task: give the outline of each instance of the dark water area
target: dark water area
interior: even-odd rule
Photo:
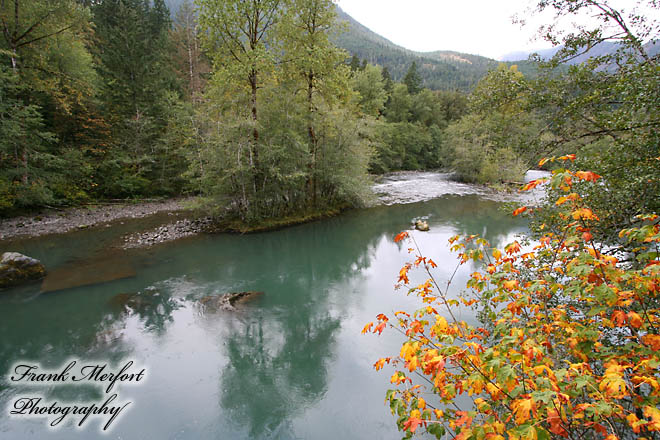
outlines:
[[[400,438],[393,417],[383,402],[392,370],[376,372],[372,366],[378,358],[398,353],[402,338],[390,330],[379,337],[361,334],[362,327],[379,313],[418,309],[422,303],[394,287],[400,267],[410,259],[406,245],[394,243],[392,238],[419,217],[428,220],[430,232],[412,232],[425,254],[438,262],[437,277],[445,280],[456,268],[455,256],[449,253],[447,239],[454,234],[481,234],[500,247],[526,231],[526,224],[501,212],[501,202],[486,199],[479,194],[447,195],[432,200],[352,211],[338,217],[276,231],[250,235],[202,235],[144,249],[121,250],[116,245],[124,235],[156,218],[125,221],[108,227],[0,244],[0,251],[13,250],[41,259],[50,272],[50,280],[0,292],[0,439],[319,439]],[[59,368],[69,359],[96,360],[116,365],[130,359],[146,368],[146,379],[138,384],[117,386],[121,400],[132,402],[108,432],[102,434],[98,418],[77,429],[67,422],[55,429],[46,427],[50,418],[9,417],[9,406],[20,396],[40,393],[48,400],[98,400],[104,397],[100,387],[60,385],[23,387],[8,383],[8,372],[16,362],[33,361],[50,368]],[[255,290],[264,293],[227,311],[204,306],[201,301],[206,296]],[[460,269],[454,284],[459,291],[475,267],[467,265]],[[423,275],[418,273],[410,281],[422,281]],[[469,309],[462,316],[471,320]]]

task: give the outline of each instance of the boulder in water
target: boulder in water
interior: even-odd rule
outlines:
[[[429,231],[429,226],[427,222],[422,220],[417,220],[415,223],[415,228],[420,231]]]
[[[0,264],[0,288],[15,286],[28,281],[37,280],[43,278],[46,274],[46,270],[43,264],[38,260],[16,252],[4,252]]]
[[[200,302],[205,308],[209,308],[215,310],[220,310],[231,311],[236,310],[234,306],[238,303],[245,302],[263,294],[263,292],[251,291],[245,292],[237,292],[220,295],[215,295],[207,296],[201,299]]]

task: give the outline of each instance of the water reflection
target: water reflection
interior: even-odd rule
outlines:
[[[297,313],[287,318],[274,322],[255,321],[233,326],[226,341],[227,366],[221,371],[221,404],[231,415],[231,420],[247,426],[247,438],[268,438],[278,431],[281,435],[290,420],[298,415],[302,409],[312,406],[314,402],[322,398],[327,388],[328,365],[334,342],[334,332],[340,327],[340,320],[329,316],[312,320],[304,313]]]
[[[88,267],[103,267],[106,282],[42,293],[39,284],[3,292],[0,296],[0,370],[6,372],[10,364],[22,358],[58,366],[71,357],[103,359],[114,363],[129,357],[149,366],[149,381],[133,391],[137,402],[108,438],[336,438],[361,413],[364,435],[382,438],[397,437],[396,429],[387,409],[379,407],[387,381],[372,370],[371,344],[384,343],[396,347],[398,339],[385,335],[378,341],[359,340],[359,329],[379,312],[412,306],[414,299],[392,291],[397,272],[409,254],[392,240],[397,233],[410,228],[413,218],[427,218],[432,231],[415,234],[424,251],[440,264],[439,272],[454,266],[455,257],[447,252],[446,241],[450,235],[480,233],[499,246],[526,227],[499,210],[500,204],[470,196],[450,196],[427,202],[351,211],[337,218],[263,234],[202,236],[143,250],[101,252],[112,234],[104,229],[96,242],[92,230],[70,235],[67,256],[61,248],[51,258],[47,252],[39,255],[54,272],[83,260]],[[241,291],[263,291],[262,295],[230,312],[209,310],[199,305],[203,297]],[[0,413],[0,425],[9,438],[38,439],[46,435],[45,423],[26,424]],[[48,435],[57,438],[97,438],[97,432],[64,430]],[[4,407],[16,394],[1,377],[0,406]],[[48,238],[24,243],[23,251],[48,249]],[[128,264],[136,275],[117,279],[111,273],[123,271]],[[321,417],[331,407],[336,418]]]

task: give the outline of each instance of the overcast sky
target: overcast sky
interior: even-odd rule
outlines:
[[[551,46],[543,40],[532,40],[542,20],[540,17],[530,17],[525,12],[537,2],[533,0],[338,0],[337,2],[342,9],[362,24],[396,44],[415,51],[451,50],[486,56],[497,59],[504,55],[515,51],[541,49]],[[518,24],[512,24],[512,17],[515,13],[529,19],[529,25],[523,28]],[[634,2],[630,0],[614,0],[609,3],[629,6]]]

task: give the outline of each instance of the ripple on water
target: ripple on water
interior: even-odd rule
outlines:
[[[427,201],[447,195],[477,195],[488,200],[507,202],[519,202],[529,204],[537,203],[543,198],[544,192],[542,188],[538,187],[534,190],[526,193],[514,192],[506,193],[494,190],[486,186],[482,185],[464,183],[453,180],[453,173],[439,172],[426,172],[405,171],[388,174],[382,177],[378,183],[372,187],[382,204],[388,205],[413,203]],[[525,183],[551,174],[545,171],[529,170],[525,177]]]

